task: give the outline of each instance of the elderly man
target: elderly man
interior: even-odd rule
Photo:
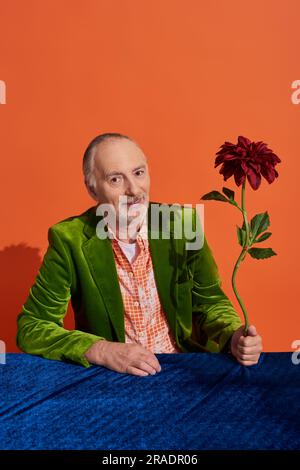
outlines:
[[[98,135],[89,145],[84,155],[83,166],[86,188],[97,204],[78,216],[71,217],[52,226],[48,232],[49,246],[34,284],[18,318],[17,344],[25,352],[51,359],[70,361],[84,365],[97,364],[119,372],[142,376],[159,372],[161,367],[155,354],[203,351],[229,352],[244,366],[257,364],[262,348],[262,342],[253,325],[248,329],[248,336],[243,336],[243,326],[231,303],[221,288],[221,282],[213,256],[205,237],[201,246],[191,250],[183,237],[177,240],[170,222],[170,237],[162,237],[163,229],[159,227],[155,237],[151,237],[153,226],[150,215],[150,208],[154,203],[149,201],[150,180],[147,160],[140,146],[127,136],[115,133]],[[75,331],[64,330],[63,321],[70,299],[75,313]],[[99,218],[98,207],[113,207],[117,223],[106,222],[105,211]],[[135,230],[123,231],[125,220],[125,228],[135,221]],[[193,208],[192,217],[193,227],[197,219],[196,212]]]

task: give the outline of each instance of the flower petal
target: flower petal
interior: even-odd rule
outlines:
[[[234,176],[235,182],[237,186],[239,186],[244,182],[245,178],[245,174],[241,167],[237,166],[235,169]]]
[[[247,149],[250,147],[251,143],[251,141],[247,138],[243,136],[239,136],[238,139],[238,145],[243,147]]]
[[[260,173],[258,173],[251,168],[250,167],[247,176],[247,178],[251,186],[254,190],[257,190],[261,183],[261,177]]]
[[[262,176],[267,180],[270,185],[275,179],[278,175],[277,171],[271,166],[269,165],[264,165],[266,166],[262,167],[261,172]]]
[[[225,181],[233,175],[235,170],[235,165],[231,163],[224,163],[219,173],[222,174],[223,174],[224,178]]]

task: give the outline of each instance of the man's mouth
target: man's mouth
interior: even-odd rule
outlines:
[[[142,204],[144,201],[144,197],[140,198],[138,200],[134,200],[126,203],[123,205],[130,206],[131,206],[135,204]]]

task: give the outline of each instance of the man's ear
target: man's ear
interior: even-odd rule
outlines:
[[[86,181],[85,180],[85,184],[88,192],[91,197],[98,202],[98,199],[96,190],[94,186],[90,184]]]

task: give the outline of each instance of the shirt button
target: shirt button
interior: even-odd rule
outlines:
[[[137,301],[135,301],[134,304],[134,306],[138,307],[139,306],[139,302]]]
[[[129,272],[129,276],[132,278],[133,277],[133,273],[131,272]]]

